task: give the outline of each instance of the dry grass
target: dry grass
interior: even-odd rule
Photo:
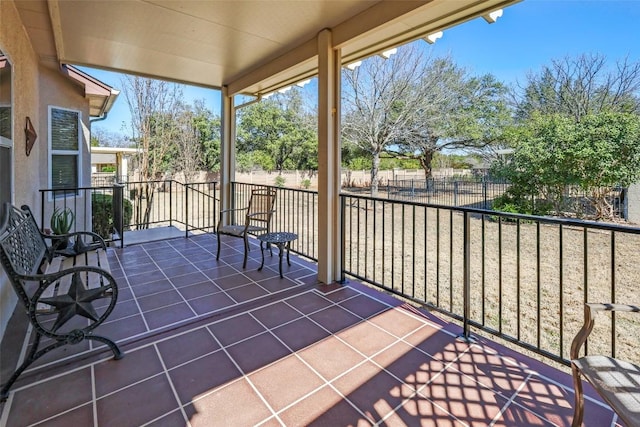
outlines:
[[[469,220],[469,265],[471,319],[488,327],[547,351],[568,358],[571,341],[582,324],[584,302],[603,302],[640,303],[638,255],[640,251],[640,234],[614,233],[566,226],[506,223],[476,216]],[[463,314],[464,252],[464,222],[462,213],[447,210],[378,202],[365,204],[361,201],[360,206],[351,206],[346,217],[347,270],[417,299],[457,314]],[[640,332],[640,316],[631,314],[626,316],[616,315],[616,356],[640,362],[635,335],[628,332],[634,328]],[[609,354],[611,350],[611,321],[598,320],[590,342],[590,352]]]

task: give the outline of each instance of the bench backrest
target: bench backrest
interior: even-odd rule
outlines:
[[[0,261],[16,292],[28,307],[29,299],[24,288],[24,276],[37,275],[42,262],[48,255],[47,246],[39,230],[32,213],[27,205],[19,209],[7,202],[4,209],[5,215],[0,230]]]

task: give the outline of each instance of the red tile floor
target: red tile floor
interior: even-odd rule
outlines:
[[[455,339],[461,328],[360,284],[318,285],[314,264],[293,256],[291,267],[284,265],[285,279],[279,279],[276,254],[267,258],[267,267],[258,273],[260,252],[254,245],[247,268],[243,270],[239,243],[225,240],[221,261],[215,261],[215,237],[205,235],[108,250],[112,272],[119,282],[120,293],[116,311],[98,330],[117,341],[126,355],[116,362],[103,347],[94,348],[92,343],[64,347],[52,352],[24,373],[1,409],[0,426],[282,426],[354,426],[377,425],[402,426],[570,426],[573,395],[570,375],[483,338],[471,345]],[[608,407],[594,398],[588,398],[585,418],[588,426],[614,426],[617,420]],[[4,363],[17,357],[25,334],[12,325],[25,316],[17,312],[2,343]]]

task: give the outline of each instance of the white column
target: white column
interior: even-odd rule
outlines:
[[[223,86],[221,94],[221,155],[220,178],[220,191],[221,209],[227,209],[231,208],[231,183],[235,178],[235,111],[233,103],[233,97],[228,95],[228,90],[226,86]]]
[[[318,280],[324,283],[331,283],[341,278],[341,258],[340,207],[340,166],[341,162],[340,145],[340,51],[333,48],[331,30],[323,30],[318,35],[318,168]]]

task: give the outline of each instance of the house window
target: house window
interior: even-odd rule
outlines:
[[[80,112],[58,108],[49,107],[50,139],[50,184],[51,189],[73,188],[79,187],[80,179],[81,144],[80,121]]]

